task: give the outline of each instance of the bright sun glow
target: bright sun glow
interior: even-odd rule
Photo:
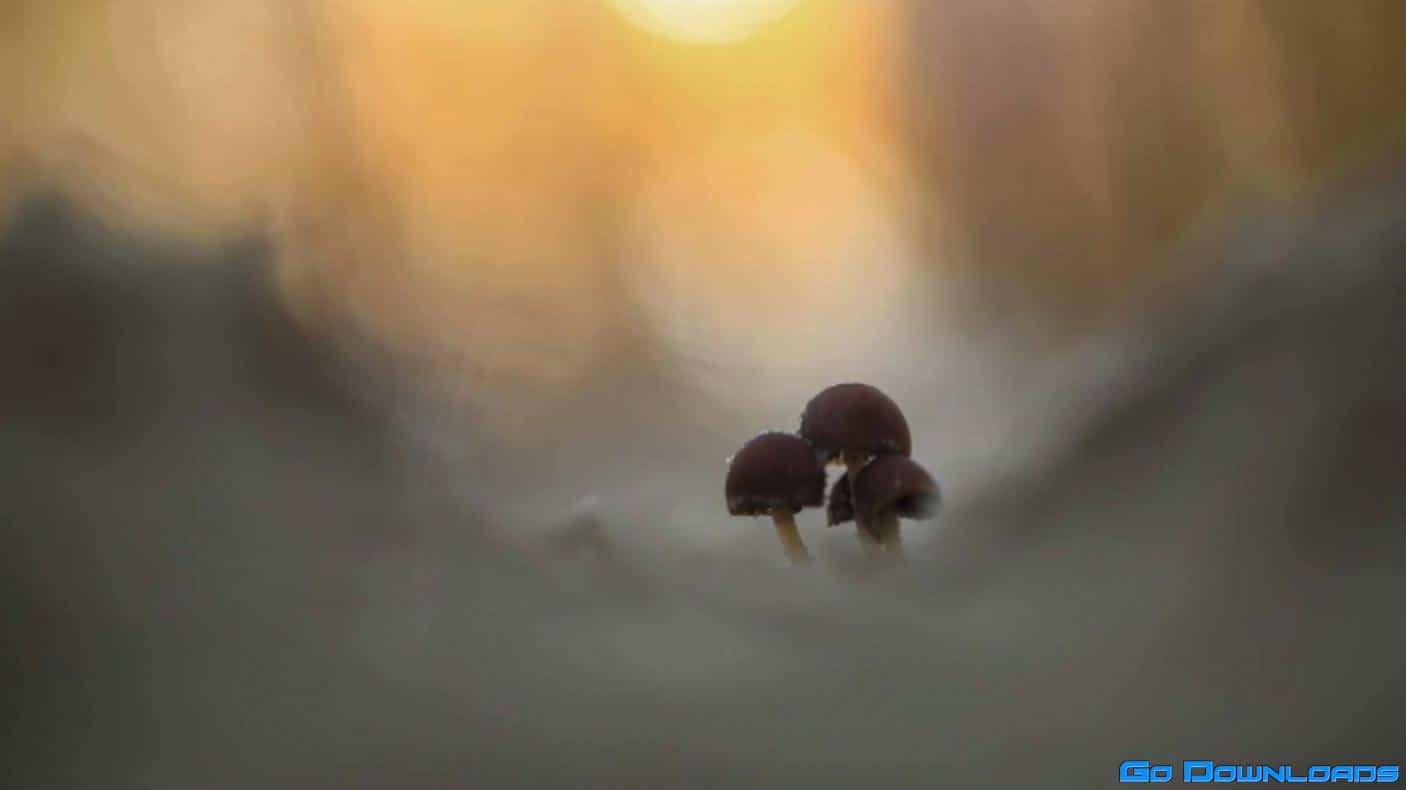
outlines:
[[[756,32],[770,22],[781,16],[795,4],[797,0],[612,0],[613,4],[635,23],[656,33],[682,40],[710,43],[725,43],[740,40]]]

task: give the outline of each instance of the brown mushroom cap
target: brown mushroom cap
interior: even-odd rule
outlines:
[[[845,500],[852,518],[856,511],[871,521],[886,513],[894,513],[902,518],[924,520],[934,518],[940,510],[941,498],[939,486],[929,473],[911,459],[901,456],[882,456],[871,461],[859,474],[855,482],[853,504]]]
[[[911,454],[911,436],[905,417],[893,400],[876,388],[862,383],[847,383],[832,386],[822,391],[808,402],[801,420],[800,435],[813,444],[823,460],[828,461],[842,453],[851,452],[885,455],[895,454],[905,456]]]
[[[728,512],[733,515],[762,515],[773,509],[787,509],[794,513],[805,507],[819,506],[823,503],[825,475],[823,466],[818,462],[814,448],[806,440],[791,434],[773,432],[759,435],[745,444],[731,460],[725,484]]]
[[[833,526],[854,520],[854,510],[850,495],[848,472],[844,472],[836,481],[831,488],[828,499],[827,510],[827,525]]]

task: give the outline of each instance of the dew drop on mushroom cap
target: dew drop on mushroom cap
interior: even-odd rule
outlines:
[[[906,419],[895,402],[875,387],[860,383],[846,383],[832,386],[822,391],[807,403],[801,420],[800,435],[812,443],[823,460],[828,462],[845,453],[856,453],[879,456],[895,454],[905,456],[911,454],[911,436]]]
[[[800,437],[785,433],[776,432],[761,434],[751,440],[731,459],[725,485],[728,510],[731,515],[765,515],[778,508],[795,513],[805,507],[816,507],[823,503],[825,478],[823,467],[819,465],[812,445]]]
[[[933,477],[920,465],[905,456],[879,456],[863,469],[855,480],[851,510],[871,520],[890,514],[913,520],[926,520],[937,516],[941,506],[940,488]]]

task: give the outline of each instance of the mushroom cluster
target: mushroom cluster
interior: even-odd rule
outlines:
[[[901,553],[899,518],[924,520],[935,517],[940,507],[940,489],[931,475],[911,458],[911,436],[906,419],[895,402],[874,386],[848,382],[826,388],[806,404],[798,434],[766,432],[750,440],[730,460],[725,486],[728,509],[732,515],[771,515],[787,556],[795,563],[810,562],[793,517],[803,508],[825,505],[825,468],[833,463],[845,468],[829,492],[826,521],[832,526],[853,521],[866,553]]]

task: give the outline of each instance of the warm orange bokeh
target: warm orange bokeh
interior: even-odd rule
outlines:
[[[923,317],[975,307],[1060,314],[1066,326],[1087,326],[1166,279],[1167,260],[1185,234],[1250,206],[1293,198],[1349,162],[1374,155],[1404,135],[1398,75],[1406,69],[1388,31],[1400,4],[1327,6],[1233,2],[1180,8],[1160,3],[848,3],[837,0],[522,0],[345,0],[56,0],[13,4],[0,13],[0,95],[12,119],[0,133],[0,193],[7,201],[32,185],[59,185],[119,221],[208,238],[251,229],[276,235],[289,302],[308,320],[351,321],[487,408],[522,422],[553,411],[575,386],[662,349],[696,384],[727,390],[809,386],[807,376],[858,375],[893,362],[880,352]]]

